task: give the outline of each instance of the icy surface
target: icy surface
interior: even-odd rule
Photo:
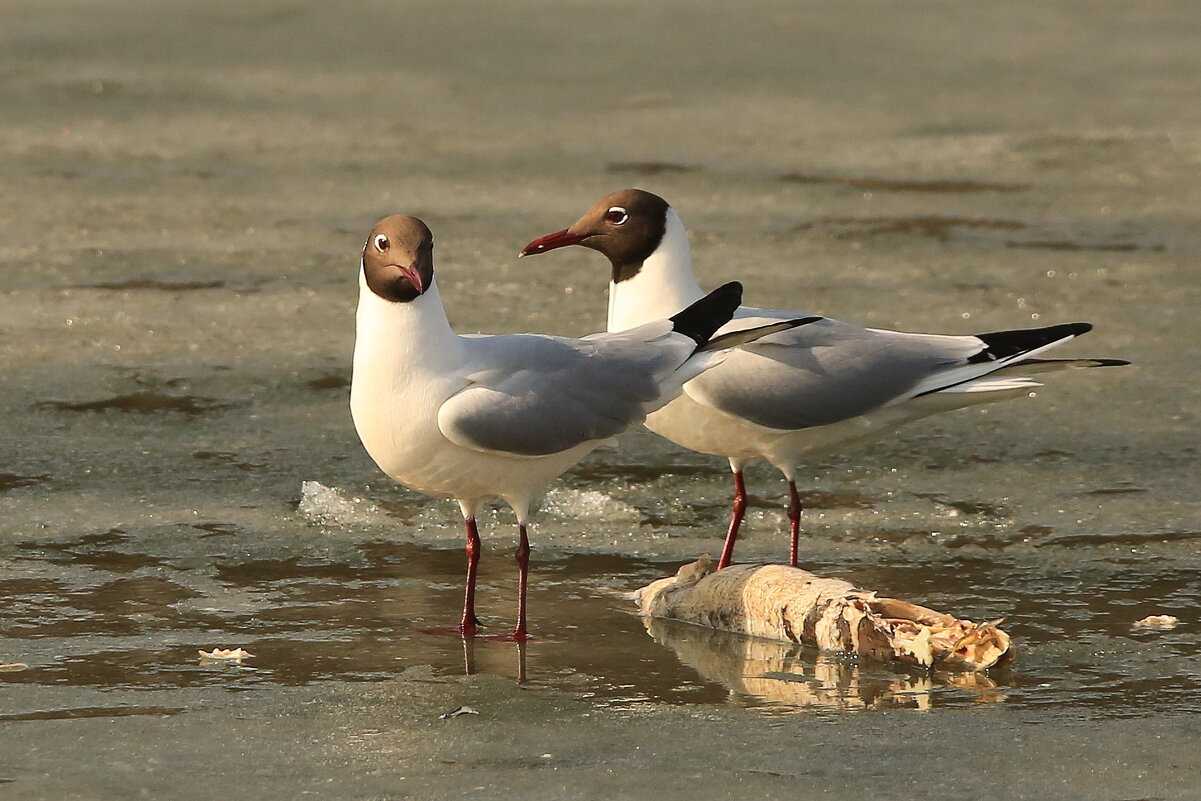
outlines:
[[[380,522],[381,511],[378,507],[361,497],[346,497],[343,492],[312,480],[305,480],[301,486],[301,496],[298,507],[299,514],[307,520],[324,525],[342,525],[346,526],[371,524]]]
[[[276,2],[11,1],[0,31],[0,495],[0,662],[28,665],[0,675],[0,794],[25,799],[212,798],[213,784],[188,779],[194,765],[250,798],[468,798],[482,785],[521,798],[696,798],[699,775],[713,798],[913,799],[957,794],[972,798],[1194,799],[1201,642],[1201,446],[1201,281],[1201,63],[1195,2],[1081,3],[1053,0],[947,4],[878,2],[646,3],[442,3]],[[518,262],[514,255],[530,238],[569,226],[599,194],[635,184],[666,196],[690,228],[700,284],[742,280],[748,300],[883,327],[964,334],[1088,319],[1097,329],[1051,355],[1130,358],[1134,367],[1050,375],[1036,396],[920,421],[877,441],[800,466],[806,566],[976,620],[1004,616],[1022,651],[1016,666],[979,687],[776,652],[780,668],[752,671],[737,658],[746,646],[687,632],[647,632],[617,595],[720,546],[732,492],[726,464],[635,431],[556,482],[534,528],[528,684],[517,685],[515,645],[421,634],[454,623],[461,599],[463,525],[456,504],[421,497],[384,477],[359,446],[347,408],[359,251],[372,221],[393,211],[421,214],[437,234],[437,281],[458,330],[584,335],[604,328],[609,265],[594,251],[572,247]],[[486,507],[479,605],[491,632],[504,632],[514,613],[513,515]],[[785,552],[785,485],[775,470],[753,464],[741,559],[780,559]],[[237,642],[257,655],[244,666],[198,666],[196,648]],[[1172,631],[1132,632],[1134,621],[1161,613],[1181,619]],[[437,722],[437,715],[466,703],[482,714]],[[928,707],[923,716],[873,710]]]
[[[559,519],[587,521],[605,521],[614,525],[620,525],[640,521],[641,515],[635,507],[596,490],[579,490],[567,488],[556,488],[547,492],[540,509],[549,515]]]

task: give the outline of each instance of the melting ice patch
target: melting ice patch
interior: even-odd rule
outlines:
[[[310,522],[322,525],[350,526],[359,525],[363,526],[395,523],[394,518],[384,509],[364,498],[350,495],[342,490],[324,485],[317,481],[307,480],[302,482],[298,513]],[[602,522],[639,522],[643,515],[633,506],[599,491],[558,488],[548,491],[539,506],[541,511],[555,518]]]
[[[544,512],[555,517],[565,519],[582,519],[638,522],[642,517],[635,507],[598,491],[557,488],[547,492],[540,507]]]
[[[325,525],[365,525],[379,522],[383,513],[377,506],[360,497],[347,498],[338,490],[324,485],[316,481],[302,481],[301,494],[298,511],[301,516],[312,522]]]

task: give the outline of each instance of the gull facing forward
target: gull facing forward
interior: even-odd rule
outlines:
[[[769,337],[733,353],[721,366],[687,383],[681,396],[647,418],[646,427],[686,448],[727,457],[734,475],[735,491],[731,520],[718,567],[728,567],[747,504],[742,468],[750,460],[764,458],[784,473],[789,488],[790,564],[796,566],[802,504],[795,483],[795,469],[801,458],[885,433],[906,422],[960,407],[1009,399],[1041,385],[1026,375],[1066,368],[1128,364],[1121,360],[1047,360],[1034,357],[1091,329],[1089,323],[1072,323],[1041,328],[961,336],[919,334],[870,329],[825,317],[815,324]],[[600,199],[571,227],[534,240],[520,252],[525,257],[572,244],[597,250],[609,259],[613,274],[609,288],[608,331],[617,332],[673,313],[704,295],[693,273],[687,233],[680,218],[663,198],[640,189],[624,189]],[[799,315],[795,312],[742,307],[720,333]]]
[[[473,636],[479,623],[473,606],[480,547],[476,516],[486,498],[501,498],[514,510],[518,525],[518,613],[513,638],[526,639],[526,590],[530,547],[526,530],[531,502],[553,479],[605,441],[635,424],[679,394],[684,383],[722,361],[733,346],[814,321],[816,317],[772,321],[758,329],[714,338],[715,331],[730,320],[742,297],[737,281],[725,285],[673,315],[620,332],[575,339],[533,334],[460,337],[448,324],[434,276],[433,237],[427,225],[412,216],[394,215],[375,224],[362,255],[351,400],[352,417],[361,441],[378,466],[393,479],[430,496],[458,500],[467,527],[467,578],[459,633]]]

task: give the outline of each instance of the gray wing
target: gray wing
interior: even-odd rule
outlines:
[[[562,452],[582,443],[611,437],[644,420],[647,413],[659,405],[663,394],[662,377],[686,361],[695,344],[686,337],[671,334],[667,321],[613,336],[602,335],[579,341],[539,335],[507,335],[465,339],[474,368],[467,377],[470,385],[447,400],[439,409],[438,424],[445,437],[470,449],[524,456],[539,456]]]
[[[968,357],[980,352],[984,345],[979,338],[898,333],[864,328],[829,318],[768,337],[733,352],[720,369],[708,371],[686,384],[685,392],[700,403],[768,428],[792,430],[838,422],[955,382]],[[791,312],[743,308],[723,332],[799,315]],[[988,371],[973,366],[971,373]]]

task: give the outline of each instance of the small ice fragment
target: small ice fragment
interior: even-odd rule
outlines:
[[[1170,615],[1153,615],[1144,618],[1132,624],[1132,630],[1155,631],[1165,631],[1175,628],[1179,623],[1179,619]]]
[[[23,670],[28,667],[27,663],[19,662],[15,662],[13,663],[6,663],[0,664],[0,672],[14,672]]]
[[[477,715],[480,713],[472,707],[464,705],[459,707],[456,709],[442,714],[438,716],[439,720],[451,719],[463,715]]]
[[[202,661],[241,662],[243,659],[255,656],[240,647],[236,649],[227,649],[215,648],[211,651],[197,650]]]
[[[556,488],[547,492],[542,505],[542,510],[553,516],[564,519],[583,519],[636,522],[641,519],[641,515],[635,507],[601,492],[593,490],[578,490],[566,488]]]
[[[349,499],[343,496],[339,490],[324,485],[316,481],[307,480],[302,482],[301,495],[298,511],[301,516],[314,523],[330,525],[367,524],[376,521],[380,511],[374,504],[366,503],[360,498]]]

